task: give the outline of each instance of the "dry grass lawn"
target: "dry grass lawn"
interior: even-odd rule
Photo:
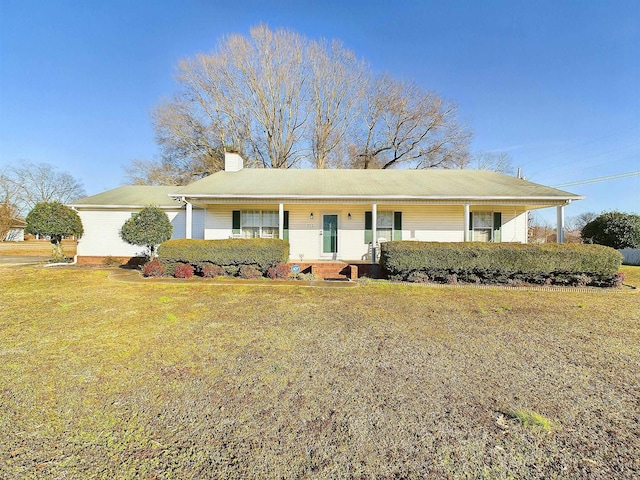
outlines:
[[[0,478],[155,478],[159,479],[348,478],[628,479],[640,477],[640,296],[637,291],[539,291],[391,285],[377,282],[346,289],[273,286],[210,285],[199,281],[168,283],[110,281],[108,270],[73,268],[0,268]],[[640,267],[625,267],[629,282],[640,286]]]

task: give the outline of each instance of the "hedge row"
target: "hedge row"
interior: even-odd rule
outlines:
[[[173,275],[176,263],[190,264],[198,270],[203,271],[207,265],[216,265],[222,267],[228,272],[239,271],[240,267],[244,265],[252,266],[264,274],[272,267],[279,263],[285,263],[289,256],[289,242],[277,239],[244,239],[210,240],[180,239],[166,241],[158,247],[158,256],[165,268],[167,274]]]
[[[515,281],[533,283],[594,285],[601,286],[613,285],[618,281],[616,274],[621,264],[622,255],[614,249],[598,245],[564,244],[467,243],[444,243],[432,242],[396,241],[382,243],[381,248],[381,264],[390,279],[414,281],[436,281],[452,283],[458,281],[477,283],[511,283]]]

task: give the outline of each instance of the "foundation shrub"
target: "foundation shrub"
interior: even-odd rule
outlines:
[[[202,276],[206,278],[213,278],[225,275],[225,271],[221,266],[209,263],[207,263],[202,267],[201,272]]]
[[[187,279],[193,277],[194,273],[194,268],[192,265],[183,263],[176,263],[174,269],[174,276],[177,278],[183,278]]]
[[[158,247],[158,255],[161,262],[166,266],[167,273],[171,274],[177,263],[187,263],[201,270],[208,263],[222,266],[229,275],[235,275],[240,265],[253,265],[262,272],[266,272],[277,263],[283,263],[287,261],[289,256],[289,243],[283,240],[275,239],[236,239],[214,240],[178,239],[164,242]],[[236,271],[231,272],[234,266]]]
[[[274,279],[284,279],[288,278],[291,272],[290,267],[286,264],[282,263],[278,263],[272,267],[268,269],[268,274],[269,278]]]
[[[262,273],[256,266],[250,265],[241,265],[238,272],[238,277],[245,279],[257,279],[263,277]]]
[[[506,243],[454,243],[394,241],[381,244],[381,264],[391,280],[423,281],[427,277],[432,281],[442,283],[453,283],[457,281],[472,283],[504,284],[523,283],[593,286],[613,286],[617,283],[615,276],[621,264],[622,255],[614,249],[600,245],[560,244],[533,245]]]
[[[227,265],[222,267],[224,272],[224,275],[233,277],[237,275],[239,270],[239,266],[231,266]]]
[[[161,277],[166,274],[164,265],[157,259],[152,259],[154,260],[149,261],[143,265],[142,269],[142,273],[144,277]]]

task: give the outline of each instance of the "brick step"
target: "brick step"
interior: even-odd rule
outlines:
[[[291,266],[295,264],[299,266],[302,273],[311,273],[318,277],[325,279],[333,278],[340,279],[358,279],[358,271],[357,267],[343,262],[291,262],[287,265]]]

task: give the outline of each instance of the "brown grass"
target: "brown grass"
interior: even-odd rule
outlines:
[[[558,292],[387,285],[374,283],[347,289],[308,288],[301,286],[214,286],[199,282],[133,284],[108,280],[109,271],[77,268],[0,270],[0,478],[582,478],[586,479],[637,478],[640,473],[640,394],[640,297],[637,291]],[[629,278],[639,278],[640,267],[625,267]],[[521,420],[515,412],[527,412],[532,420]],[[539,427],[545,420],[552,428]]]

